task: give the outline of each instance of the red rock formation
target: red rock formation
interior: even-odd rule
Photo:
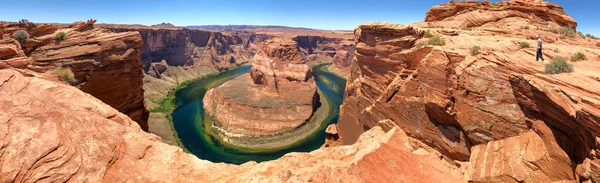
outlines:
[[[144,103],[142,83],[143,73],[141,69],[140,48],[143,43],[137,32],[113,33],[105,29],[93,29],[94,20],[88,22],[74,25],[70,28],[59,30],[69,35],[69,39],[59,42],[55,41],[55,35],[49,32],[58,32],[55,27],[48,25],[43,25],[31,28],[30,34],[39,35],[34,39],[29,39],[24,44],[24,54],[17,42],[1,45],[8,45],[10,54],[14,55],[14,48],[19,50],[18,57],[2,61],[13,67],[26,68],[40,72],[50,72],[57,67],[70,68],[74,73],[76,82],[70,83],[126,114],[139,123],[142,128],[147,130],[148,111],[145,107]],[[22,27],[29,24],[19,23],[14,26]],[[3,41],[0,43],[8,43]]]
[[[261,48],[255,56],[252,68],[249,74],[242,75],[218,87],[207,92],[204,99],[204,107],[207,114],[215,117],[216,121],[222,124],[228,133],[248,135],[270,135],[298,128],[310,119],[318,106],[319,100],[314,79],[310,73],[310,69],[303,54],[296,43],[290,40],[273,39],[262,44]]]
[[[534,50],[520,48],[518,42],[528,41],[529,34],[552,37],[557,35],[539,30],[512,30],[504,32],[503,25],[497,24],[495,29],[480,28],[478,32],[451,30],[461,34],[442,34],[439,28],[427,28],[445,40],[445,46],[416,46],[415,42],[427,42],[427,38],[422,38],[422,31],[412,27],[394,24],[374,23],[359,26],[355,31],[356,41],[356,61],[348,78],[344,102],[341,108],[338,130],[344,144],[350,144],[363,132],[377,125],[387,129],[397,125],[409,135],[413,143],[425,143],[440,152],[444,158],[453,161],[468,161],[470,169],[469,181],[480,182],[506,182],[595,180],[597,157],[597,139],[600,126],[600,85],[596,55],[600,55],[600,51],[582,38],[545,44],[546,58],[567,58],[579,51],[594,56],[594,61],[573,63],[576,72],[558,75],[544,75],[544,63],[533,62]],[[480,53],[470,54],[472,46],[481,46]],[[458,19],[456,15],[440,22],[447,23]],[[469,11],[463,11],[460,15],[467,15]]]
[[[449,3],[432,7],[427,13],[425,20],[427,22],[432,22],[434,26],[454,27],[461,28],[485,26],[487,24],[494,24],[498,22],[503,22],[509,26],[512,24],[519,24],[516,28],[522,25],[541,24],[545,25],[568,26],[574,28],[578,26],[576,21],[565,13],[564,9],[560,6],[550,2],[540,2],[520,0],[512,0],[509,2],[501,2],[495,3],[483,2],[478,4],[474,2],[461,2]]]
[[[64,182],[207,182],[368,182],[376,181],[409,182],[456,182],[464,179],[458,172],[455,166],[439,160],[435,154],[426,149],[418,149],[407,144],[408,137],[398,128],[385,133],[380,129],[376,128],[363,135],[355,145],[351,146],[322,149],[309,153],[292,153],[278,160],[261,163],[250,162],[239,166],[201,160],[177,147],[161,143],[159,137],[143,132],[134,121],[101,101],[73,87],[47,80],[35,73],[29,73],[25,70],[1,69],[0,74],[0,134],[0,167],[0,182],[35,182],[39,181]]]
[[[194,30],[178,28],[153,28],[149,27],[127,28],[122,28],[118,26],[104,26],[115,32],[121,32],[138,31],[141,35],[145,43],[142,47],[142,57],[144,68],[147,72],[152,62],[160,62],[164,60],[171,66],[183,66],[204,67],[209,69],[218,71],[240,65],[247,62],[251,59],[251,54],[242,46],[249,43],[235,36],[227,35],[223,33],[200,30]]]

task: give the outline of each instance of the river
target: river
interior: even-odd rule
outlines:
[[[313,67],[312,72],[319,90],[324,96],[330,105],[330,111],[327,118],[324,118],[328,121],[322,124],[316,132],[310,135],[306,138],[284,149],[269,151],[248,153],[238,149],[223,146],[220,142],[205,132],[203,120],[205,116],[202,101],[206,92],[210,89],[216,87],[233,78],[242,74],[249,72],[251,66],[244,66],[201,79],[194,82],[175,93],[176,108],[171,115],[175,130],[184,147],[189,151],[201,159],[208,160],[214,162],[222,162],[236,164],[241,164],[250,161],[254,161],[261,162],[276,159],[290,152],[307,152],[315,150],[322,146],[325,140],[325,128],[330,124],[337,123],[339,112],[339,107],[342,103],[346,80],[326,70],[330,64],[322,64]]]

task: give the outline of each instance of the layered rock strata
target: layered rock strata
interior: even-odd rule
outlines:
[[[573,28],[577,28],[577,23],[573,18],[566,14],[563,8],[556,4],[549,2],[525,0],[513,0],[505,2],[455,2],[431,7],[427,13],[425,19],[426,22],[430,22],[430,26],[438,26],[462,28],[475,27],[497,27],[502,24],[504,29],[511,28],[517,28],[534,24],[539,25],[552,26],[559,27],[564,26]]]
[[[318,106],[320,101],[315,82],[310,72],[310,68],[307,64],[304,56],[294,41],[277,39],[265,42],[255,57],[250,73],[239,76],[208,92],[205,96],[203,104],[207,115],[214,117],[216,123],[228,133],[240,135],[271,135],[296,129],[308,121]]]
[[[405,145],[408,138],[399,128],[386,133],[376,128],[365,134],[353,146],[337,147],[317,150],[310,153],[291,153],[280,159],[259,164],[251,162],[238,166],[201,160],[177,147],[161,143],[159,137],[143,132],[136,122],[94,97],[68,85],[47,80],[42,76],[26,70],[0,69],[0,111],[0,156],[0,182],[35,182],[39,181],[64,182],[258,182],[370,182],[375,180],[401,182],[429,182],[439,180],[443,182],[458,182],[464,177],[456,167],[438,159],[434,152]],[[402,172],[391,171],[396,169],[407,170]],[[412,167],[423,167],[417,170]]]
[[[14,48],[19,49],[17,59],[28,60],[24,63],[14,59],[2,61],[17,68],[27,68],[41,73],[46,72],[52,73],[54,68],[69,68],[74,74],[74,78],[69,83],[75,86],[99,99],[126,114],[139,123],[143,130],[148,130],[148,111],[144,104],[144,90],[142,86],[143,74],[140,57],[143,41],[137,32],[112,33],[108,30],[94,27],[95,19],[87,22],[79,22],[65,28],[59,29],[52,25],[37,25],[30,23],[17,23],[6,26],[3,32],[9,32],[17,28],[28,30],[30,35],[36,35],[36,37],[31,37],[20,45],[15,42],[7,44],[13,51],[9,52],[14,55]],[[55,36],[59,31],[68,34],[68,39],[60,41],[55,40]]]
[[[361,133],[377,126],[388,129],[398,124],[417,143],[424,143],[435,148],[449,161],[463,161],[469,164],[469,182],[544,182],[586,180],[597,180],[597,142],[600,117],[600,75],[594,71],[600,69],[595,63],[599,60],[600,51],[583,38],[566,39],[545,45],[545,56],[550,59],[561,57],[566,59],[579,52],[592,56],[586,61],[572,63],[575,72],[557,75],[544,74],[544,63],[533,62],[535,50],[521,48],[518,42],[529,42],[530,37],[525,35],[540,35],[553,38],[559,35],[542,30],[513,29],[500,33],[501,27],[473,31],[448,28],[418,28],[408,25],[381,23],[362,24],[355,30],[356,42],[356,58],[347,82],[344,102],[341,108],[338,130],[344,144],[352,144]],[[423,38],[425,29],[444,40],[444,46],[420,46],[419,42],[427,43],[429,38]],[[478,53],[470,52],[475,45],[481,47]]]

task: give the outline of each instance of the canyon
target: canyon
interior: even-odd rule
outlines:
[[[508,2],[452,2],[432,7],[423,21],[407,25],[380,22],[359,24],[348,40],[346,31],[323,37],[322,32],[301,30],[283,32],[262,28],[251,31],[212,31],[171,27],[153,27],[118,25],[95,25],[95,20],[59,26],[47,24],[39,25],[25,21],[0,24],[0,158],[0,182],[322,182],[600,182],[600,137],[600,49],[595,44],[600,40],[576,36],[568,37],[550,28],[570,27],[576,29],[577,23],[558,4],[536,0],[513,0]],[[226,125],[259,117],[272,121],[275,117],[252,114],[258,99],[282,98],[297,102],[279,109],[268,106],[273,112],[260,114],[286,114],[286,125],[260,126],[238,126],[236,133],[271,134],[294,128],[313,112],[317,93],[310,66],[332,61],[330,69],[347,78],[338,124],[327,127],[327,142],[322,148],[306,153],[289,153],[278,159],[259,163],[252,161],[237,165],[202,160],[178,147],[169,125],[169,111],[148,111],[162,107],[162,101],[183,84],[201,77],[252,63],[250,73],[241,75],[209,91],[204,99],[206,111]],[[586,60],[571,61],[573,72],[552,75],[544,73],[544,62],[534,62],[535,49],[523,46],[525,42],[535,46],[537,34],[544,40],[545,63],[556,58],[569,58],[577,53],[585,54]],[[75,82],[64,82],[54,71],[58,68],[71,68]],[[24,29],[31,37],[21,43],[11,38],[11,33]],[[64,32],[70,37],[62,41],[54,40],[57,32]],[[268,100],[269,105],[279,104]]]

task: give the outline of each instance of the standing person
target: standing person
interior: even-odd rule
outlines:
[[[539,34],[537,36],[538,40],[538,44],[536,56],[536,60],[537,62],[540,58],[541,59],[543,63],[544,60],[542,50],[542,40]]]

